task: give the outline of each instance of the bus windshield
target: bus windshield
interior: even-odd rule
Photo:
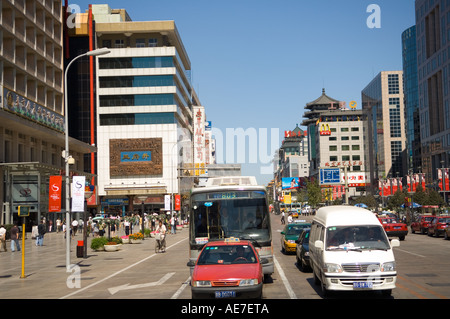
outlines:
[[[234,190],[225,192],[207,192],[192,195],[191,200],[191,244],[203,244],[211,240],[220,239],[231,237],[253,240],[257,242],[271,241],[270,223],[270,219],[266,202],[266,196],[265,192],[259,191],[250,191]]]

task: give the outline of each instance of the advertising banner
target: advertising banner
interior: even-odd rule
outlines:
[[[49,187],[49,198],[48,211],[51,212],[60,212],[61,210],[61,196],[62,180],[62,176],[50,176]]]
[[[166,211],[170,211],[171,209],[171,195],[164,195],[164,208]]]
[[[180,211],[181,209],[181,195],[178,194],[174,196],[175,198],[175,208],[173,208],[177,211]]]
[[[72,191],[72,207],[71,211],[74,212],[84,212],[85,192],[85,176],[73,176]]]

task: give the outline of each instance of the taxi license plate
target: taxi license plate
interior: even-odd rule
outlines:
[[[354,282],[353,284],[353,288],[358,289],[372,289],[373,287],[373,283],[371,282]]]
[[[236,297],[236,292],[234,291],[216,291],[215,294],[215,298],[232,298]]]

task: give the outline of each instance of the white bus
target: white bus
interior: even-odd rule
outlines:
[[[190,235],[189,240],[190,254],[189,259],[195,262],[204,244],[208,242],[232,237],[251,241],[257,250],[260,256],[268,259],[269,263],[263,265],[264,274],[269,275],[274,272],[272,238],[269,210],[268,211],[266,187],[257,185],[255,176],[233,176],[226,177],[209,178],[206,187],[192,189],[190,201],[189,222]]]

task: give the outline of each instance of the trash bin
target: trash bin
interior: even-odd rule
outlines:
[[[77,258],[82,258],[84,254],[84,242],[82,241],[78,241],[76,253]]]

